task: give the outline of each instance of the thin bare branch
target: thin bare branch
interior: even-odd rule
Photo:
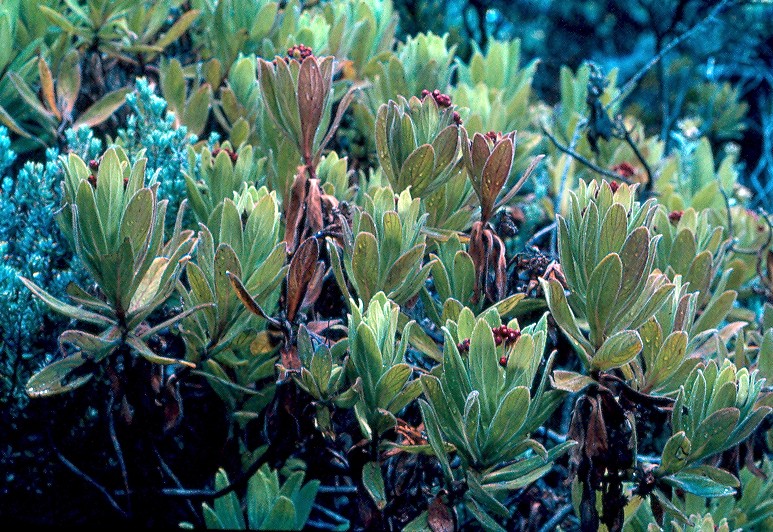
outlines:
[[[626,83],[621,90],[605,107],[607,110],[620,100],[628,96],[647,72],[661,61],[665,55],[686,40],[690,38],[710,22],[714,21],[720,13],[736,2],[736,0],[721,0],[706,16],[692,27],[671,41],[665,46]]]

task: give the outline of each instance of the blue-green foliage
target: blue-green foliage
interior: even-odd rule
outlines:
[[[5,309],[0,315],[0,395],[23,405],[27,396],[19,388],[34,371],[52,359],[57,334],[52,333],[52,327],[61,328],[64,324],[61,318],[48,311],[18,280],[19,275],[29,278],[54,295],[62,298],[69,281],[81,281],[81,286],[87,286],[85,273],[77,264],[55,221],[55,214],[60,208],[62,170],[57,149],[47,149],[45,163],[28,162],[13,176],[13,168],[17,155],[11,148],[7,130],[0,125],[0,259],[0,308]],[[147,175],[159,183],[159,195],[169,200],[169,219],[173,221],[185,194],[183,171],[188,171],[188,147],[198,140],[184,126],[176,127],[174,114],[167,111],[167,101],[155,95],[147,80],[139,78],[134,92],[126,97],[133,112],[127,119],[127,127],[119,131],[117,142],[126,148],[132,160],[147,157]],[[105,147],[88,126],[64,132],[68,149],[87,161],[98,159]],[[218,141],[214,133],[209,140],[210,146]]]
[[[60,182],[62,173],[56,148],[47,150],[45,163],[27,162],[12,176],[12,170],[16,155],[10,148],[10,142],[5,128],[0,126],[0,258],[0,307],[3,311],[0,315],[0,374],[5,377],[0,385],[0,396],[21,406],[27,396],[16,388],[52,356],[56,336],[51,329],[63,326],[62,320],[48,311],[18,280],[19,274],[30,278],[53,294],[62,296],[69,281],[80,280],[80,270],[73,262],[73,256],[59,230],[54,218],[60,204]],[[89,149],[99,149],[87,135],[71,133],[71,137],[79,149],[86,149],[80,155],[89,155]]]
[[[197,141],[196,135],[189,134],[185,126],[176,127],[174,114],[167,111],[167,101],[156,95],[145,78],[137,78],[135,91],[127,96],[126,101],[134,113],[127,118],[127,127],[119,131],[119,143],[123,145],[132,160],[142,156],[147,158],[147,175],[154,176],[159,185],[159,197],[169,200],[168,219],[174,220],[179,206],[185,195],[185,183],[183,174],[188,168],[187,148]]]
[[[76,130],[72,129],[68,129],[65,133],[66,143],[70,151],[80,155],[86,162],[97,158],[103,153],[103,144],[101,139],[95,137],[91,128],[84,126]]]

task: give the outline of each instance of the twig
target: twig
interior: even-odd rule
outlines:
[[[559,524],[569,515],[573,508],[572,504],[566,504],[559,509],[550,520],[545,523],[539,530],[539,532],[550,532],[556,529]]]
[[[766,241],[757,253],[756,270],[757,273],[761,282],[765,288],[766,295],[770,298],[771,291],[773,291],[773,288],[765,281],[765,277],[762,272],[763,256],[766,250],[768,250],[773,239],[773,226],[767,213],[763,209],[759,209],[761,215],[765,221],[768,228],[768,233]],[[773,272],[768,271],[767,275],[769,279]]]
[[[124,519],[128,519],[128,514],[122,509],[108,491],[108,490],[101,485],[88,475],[79,469],[71,462],[52,444],[53,449],[59,459],[68,469],[91,485],[101,493],[105,497],[108,502]]]
[[[542,124],[541,128],[543,132],[558,149],[570,155],[570,158],[566,160],[562,173],[559,187],[554,202],[554,215],[557,216],[560,210],[567,178],[570,166],[571,159],[575,146],[579,139],[580,132],[586,122],[584,119],[578,122],[573,133],[568,150],[559,143],[547,130]],[[557,224],[551,234],[550,250],[552,259],[557,257]]]
[[[731,243],[730,244],[730,248],[733,249],[735,245],[735,241],[733,223],[730,202],[729,198],[720,181],[717,176],[717,182],[719,190],[723,198],[724,204],[725,205],[728,228],[728,232]]]
[[[544,126],[541,126],[542,132],[558,150],[566,154],[575,159],[597,173],[611,179],[624,182],[630,185],[631,181],[619,174],[603,168],[594,163],[578,153],[574,151],[573,147],[564,146],[551,134],[547,130]],[[580,129],[579,123],[574,135],[577,136]]]
[[[113,410],[115,399],[115,395],[113,391],[111,391],[107,406],[108,414],[108,425],[110,438],[116,454],[121,471],[126,495],[127,512],[131,515],[131,498],[128,480],[128,474],[120,443],[117,436],[114,419]]]
[[[327,516],[339,523],[349,523],[349,520],[345,518],[339,514],[319,504],[314,503],[312,507]]]
[[[324,530],[328,530],[335,531],[339,529],[340,525],[336,525],[324,522],[319,520],[314,520],[310,519],[306,521],[306,526],[312,528]]]
[[[318,489],[318,493],[348,494],[357,494],[358,490],[357,486],[346,485],[342,486],[327,486],[321,485]]]
[[[625,84],[621,90],[605,107],[607,110],[618,101],[628,96],[639,82],[646,74],[653,67],[669,52],[684,41],[688,39],[705,25],[716,18],[721,12],[736,0],[721,0],[705,17],[691,28],[672,40],[664,47]]]
[[[238,475],[236,479],[223,488],[216,490],[195,490],[166,488],[160,491],[162,495],[170,497],[179,497],[193,499],[215,499],[227,494],[245,485],[253,475],[257,472],[261,465],[261,458],[256,459],[246,470],[244,470]]]
[[[642,165],[647,175],[647,182],[644,187],[644,191],[648,191],[652,189],[654,185],[654,176],[649,165],[641,153],[638,147],[631,137],[630,131],[626,128],[620,115],[618,118],[618,126],[623,135],[623,138],[633,151],[636,157]]]
[[[153,448],[160,465],[162,469],[179,488],[183,488],[182,484],[169,466],[162,457],[157,447],[154,444]],[[195,508],[190,500],[187,500],[186,502],[190,511],[198,525],[202,525],[199,515]]]
[[[535,430],[535,434],[541,435],[545,436],[556,443],[563,443],[567,441],[567,436],[556,432],[551,429],[547,429],[544,427],[540,427]]]
[[[546,234],[550,233],[552,231],[556,228],[556,222],[552,222],[552,223],[544,227],[538,231],[526,242],[525,247],[531,247],[537,241]]]

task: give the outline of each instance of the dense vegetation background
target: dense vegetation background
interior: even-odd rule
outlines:
[[[276,529],[697,530],[773,528],[770,409],[773,405],[773,225],[773,4],[739,0],[536,1],[244,0],[9,0],[0,5],[0,498],[0,514],[6,524],[177,526]]]

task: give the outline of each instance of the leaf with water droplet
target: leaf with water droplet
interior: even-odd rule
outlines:
[[[86,361],[80,353],[77,353],[55,362],[45,367],[40,371],[31,377],[27,384],[27,393],[31,398],[44,397],[64,393],[79,387],[87,382],[93,376],[91,373],[73,378],[68,378],[72,372],[84,364]]]

